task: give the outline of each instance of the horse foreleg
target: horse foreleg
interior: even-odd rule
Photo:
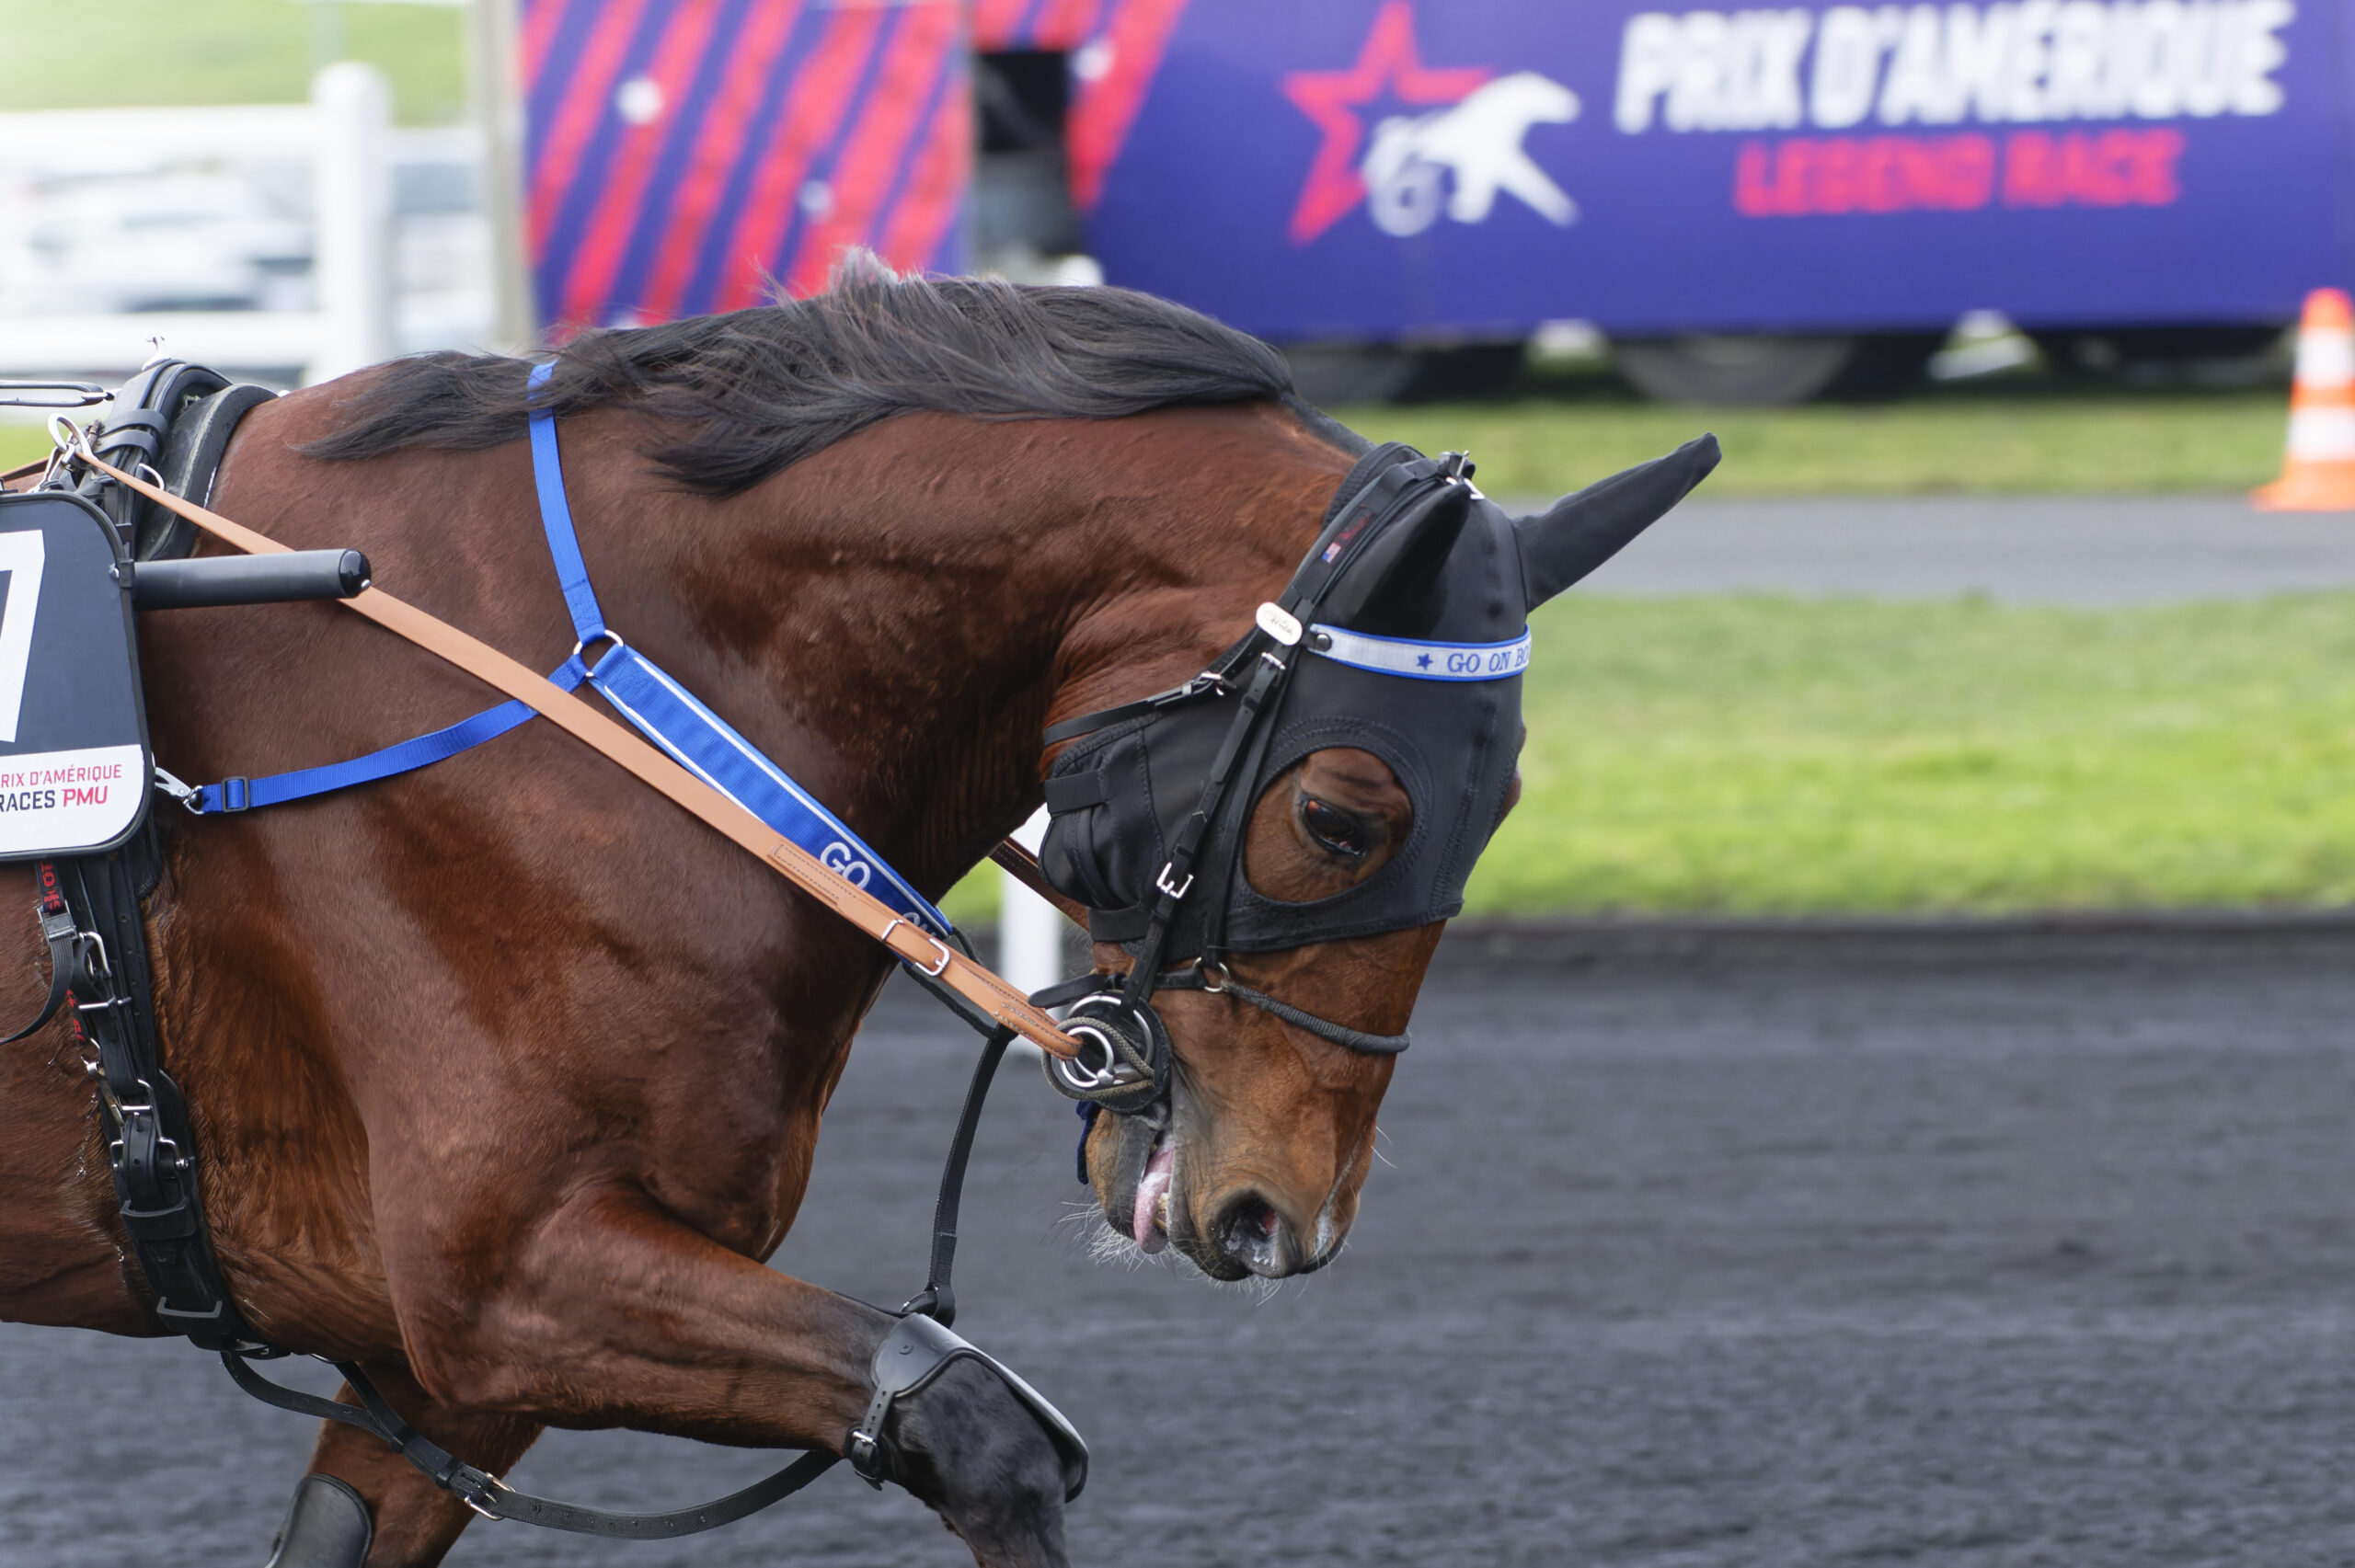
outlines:
[[[578,1200],[528,1232],[537,1239],[495,1266],[437,1270],[437,1289],[397,1266],[389,1273],[417,1378],[432,1398],[454,1408],[500,1412],[527,1425],[629,1427],[741,1446],[840,1449],[871,1398],[870,1361],[896,1321],[888,1313],[767,1269],[632,1196]],[[898,1456],[896,1479],[936,1511],[984,1565],[1063,1564],[1062,1470],[1053,1445],[1035,1417],[993,1373],[966,1361],[896,1406],[887,1435]],[[459,1287],[465,1280],[500,1282],[492,1296],[477,1298]],[[479,1465],[462,1445],[445,1445]]]
[[[434,1484],[380,1440],[342,1424],[325,1423],[303,1486],[315,1489],[327,1477],[358,1495],[299,1495],[270,1568],[426,1568],[440,1562],[475,1516],[465,1505]],[[397,1412],[430,1439],[494,1474],[501,1473],[523,1455],[541,1427],[518,1417],[456,1411],[430,1400],[398,1363],[370,1363],[365,1369]],[[340,1402],[356,1403],[348,1387],[338,1394]],[[355,1529],[355,1509],[366,1515]]]

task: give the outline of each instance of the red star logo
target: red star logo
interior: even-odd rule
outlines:
[[[1486,67],[1427,69],[1419,62],[1415,42],[1411,0],[1386,0],[1354,65],[1343,71],[1287,73],[1281,84],[1284,93],[1325,134],[1289,226],[1294,244],[1306,245],[1359,203],[1366,192],[1357,162],[1364,129],[1349,106],[1373,103],[1388,85],[1390,97],[1408,104],[1440,104],[1458,101],[1491,78]]]

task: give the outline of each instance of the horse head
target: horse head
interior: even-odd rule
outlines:
[[[1467,483],[1468,466],[1385,447],[1366,453],[1335,490],[1321,529],[1288,588],[1259,609],[1256,630],[1186,686],[1051,727],[1048,800],[1056,816],[1040,860],[1050,882],[1088,913],[1105,988],[1074,1009],[1080,1024],[1126,1016],[1167,1036],[1167,1067],[1156,1081],[1143,1070],[1100,1082],[1050,1063],[1050,1079],[1076,1098],[1097,1100],[1083,1146],[1085,1170],[1116,1246],[1174,1251],[1216,1279],[1280,1278],[1323,1267],[1343,1246],[1373,1153],[1376,1119],[1427,967],[1473,863],[1519,795],[1520,671],[1528,658],[1527,613],[1602,564],[1691,490],[1718,460],[1706,436],[1667,457],[1622,474],[1517,521]]]

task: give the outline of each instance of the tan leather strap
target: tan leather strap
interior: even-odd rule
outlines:
[[[984,1013],[1055,1056],[1074,1057],[1078,1047],[1010,983],[942,943],[870,895],[831,872],[813,856],[631,732],[531,670],[462,631],[373,587],[341,603],[529,706],[729,838],[851,924],[950,987]],[[284,545],[98,459],[84,442],[75,454],[82,461],[236,549],[256,555],[287,551]]]
[[[1048,882],[1035,854],[1017,841],[1010,838],[1003,841],[990,852],[989,858],[1029,890],[1051,905],[1071,922],[1084,932],[1089,930],[1086,907],[1053,888]]]

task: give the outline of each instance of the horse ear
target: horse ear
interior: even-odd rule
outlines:
[[[1474,492],[1461,484],[1451,486],[1418,517],[1409,518],[1373,544],[1326,600],[1319,615],[1332,624],[1378,635],[1414,635],[1429,631],[1443,610],[1444,583],[1442,569],[1470,514]]]
[[[1684,498],[1717,466],[1722,455],[1715,435],[1706,434],[1668,455],[1614,475],[1560,500],[1542,515],[1522,519],[1515,527],[1528,608],[1534,609],[1600,567]]]

